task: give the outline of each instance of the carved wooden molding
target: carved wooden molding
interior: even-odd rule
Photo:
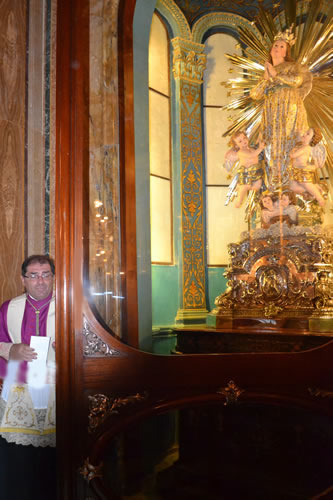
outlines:
[[[239,397],[244,391],[244,390],[239,388],[233,380],[230,380],[227,386],[218,390],[217,393],[225,396],[225,400],[224,405],[226,406],[230,404],[233,404],[237,402]]]
[[[90,324],[85,316],[83,316],[83,352],[84,356],[89,357],[97,357],[120,356],[126,356],[126,354],[120,351],[114,349],[101,339],[92,329]]]
[[[96,466],[90,464],[89,459],[90,458],[86,458],[83,465],[79,470],[79,472],[88,483],[93,479],[98,477],[102,478],[103,477],[102,470],[103,466],[103,462]]]
[[[119,414],[119,409],[128,405],[143,401],[147,399],[149,393],[145,392],[141,394],[139,393],[121,398],[119,397],[109,397],[102,394],[96,394],[92,396],[88,396],[89,403],[88,426],[88,432],[93,433],[104,421],[108,416]]]

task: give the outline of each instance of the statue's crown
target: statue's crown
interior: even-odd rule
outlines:
[[[287,43],[291,46],[292,46],[295,44],[296,40],[295,36],[292,32],[293,28],[294,28],[294,24],[292,24],[288,30],[287,28],[284,32],[280,32],[274,37],[274,41],[281,40],[285,41]]]

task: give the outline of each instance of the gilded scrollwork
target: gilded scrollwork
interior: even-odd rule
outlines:
[[[277,238],[259,239],[255,240],[245,239],[239,243],[229,244],[229,252],[231,259],[231,264],[227,273],[227,290],[216,299],[217,315],[224,316],[230,316],[242,318],[263,316],[267,318],[279,317],[333,317],[333,289],[332,266],[323,261],[331,261],[332,239],[330,234],[317,236],[310,234],[300,237],[295,236],[287,237],[282,240]]]
[[[128,406],[130,404],[141,402],[147,399],[149,393],[145,392],[141,394],[139,393],[123,397],[110,397],[103,394],[96,394],[92,396],[88,396],[89,405],[88,424],[88,431],[91,433],[95,431],[109,416],[119,414],[120,408]]]
[[[313,244],[313,251],[317,253],[321,258],[316,262],[320,262],[333,265],[333,235],[329,234],[328,238],[323,237],[319,237],[314,240],[312,246]]]
[[[237,403],[239,397],[244,391],[244,390],[238,387],[236,383],[232,380],[230,380],[227,386],[218,390],[217,393],[222,395],[225,396],[225,400],[224,405],[226,406],[228,405]]]
[[[313,316],[321,317],[322,316],[329,317],[333,318],[333,267],[331,264],[319,263],[315,265],[317,272],[317,278],[315,284],[314,304],[316,309]]]
[[[84,356],[89,357],[94,357],[117,356],[124,356],[125,354],[112,348],[97,335],[92,329],[86,317],[83,317],[83,352]]]

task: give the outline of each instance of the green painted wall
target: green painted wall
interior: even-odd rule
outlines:
[[[174,140],[172,146],[173,170],[174,253],[174,257],[177,264],[170,266],[151,265],[150,254],[150,218],[149,159],[149,148],[148,81],[148,49],[150,26],[156,0],[138,0],[136,6],[133,26],[134,42],[134,76],[135,126],[136,186],[137,241],[138,289],[139,323],[139,335],[140,347],[147,351],[153,350],[152,331],[156,332],[159,328],[166,329],[174,326],[178,308],[182,308],[182,299],[181,282],[182,276],[181,257],[181,197],[180,188],[181,182],[179,165],[180,161],[179,136],[180,129],[178,104],[172,100],[171,119]],[[208,268],[206,272],[207,308],[210,312],[214,307],[214,300],[225,288],[226,281],[223,276],[224,268]],[[174,95],[174,82],[171,77],[172,90]],[[172,53],[169,58],[172,62]]]
[[[153,328],[165,328],[174,326],[174,322],[179,306],[179,273],[178,266],[170,266],[152,265],[152,317]],[[210,312],[214,307],[215,298],[225,290],[226,286],[226,279],[223,275],[225,269],[221,267],[209,267],[207,271],[207,290],[208,294],[207,299],[207,308]]]
[[[140,348],[146,351],[152,351],[151,296],[151,279],[150,234],[150,194],[149,161],[149,107],[148,84],[148,51],[150,28],[156,0],[138,0],[136,4],[133,25],[134,94],[135,157],[136,173],[136,207],[137,233],[137,260],[139,341]]]
[[[173,326],[179,305],[178,297],[179,291],[179,275],[178,266],[152,265],[152,310],[153,328],[162,327]]]
[[[208,276],[208,283],[207,290],[208,294],[207,301],[207,306],[208,312],[215,308],[214,302],[216,297],[226,290],[226,284],[227,280],[223,275],[225,268],[221,267],[209,267],[207,272]]]

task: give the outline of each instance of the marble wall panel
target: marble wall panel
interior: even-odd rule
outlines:
[[[54,144],[55,132],[55,61],[56,1],[46,0],[0,0],[0,27],[2,35],[0,42],[0,222],[2,230],[0,234],[0,302],[22,292],[20,276],[20,267],[23,259],[28,255],[34,253],[50,253],[54,256],[54,182],[55,148]]]
[[[55,105],[56,71],[55,51],[56,35],[56,2],[48,0],[29,0],[29,33],[27,42],[28,46],[27,101],[27,132],[27,168],[26,181],[27,203],[26,229],[27,237],[26,254],[39,253],[49,253],[54,256],[54,210],[55,168]]]
[[[39,0],[30,0],[29,5],[29,31],[28,46],[29,50],[27,86],[28,90],[27,101],[28,110],[27,117],[27,183],[26,187],[27,193],[27,254],[44,253],[45,222],[45,175],[44,171],[45,153],[44,115],[45,103],[45,98],[43,90],[45,85],[44,56],[44,41],[45,9],[43,3]]]
[[[0,0],[0,31],[2,35],[0,39],[0,228],[0,302],[16,295],[22,291],[22,286],[20,280],[20,268],[24,254],[24,237],[25,217],[24,210],[25,192],[24,188],[25,172],[25,110],[26,50],[26,2],[21,0]]]

